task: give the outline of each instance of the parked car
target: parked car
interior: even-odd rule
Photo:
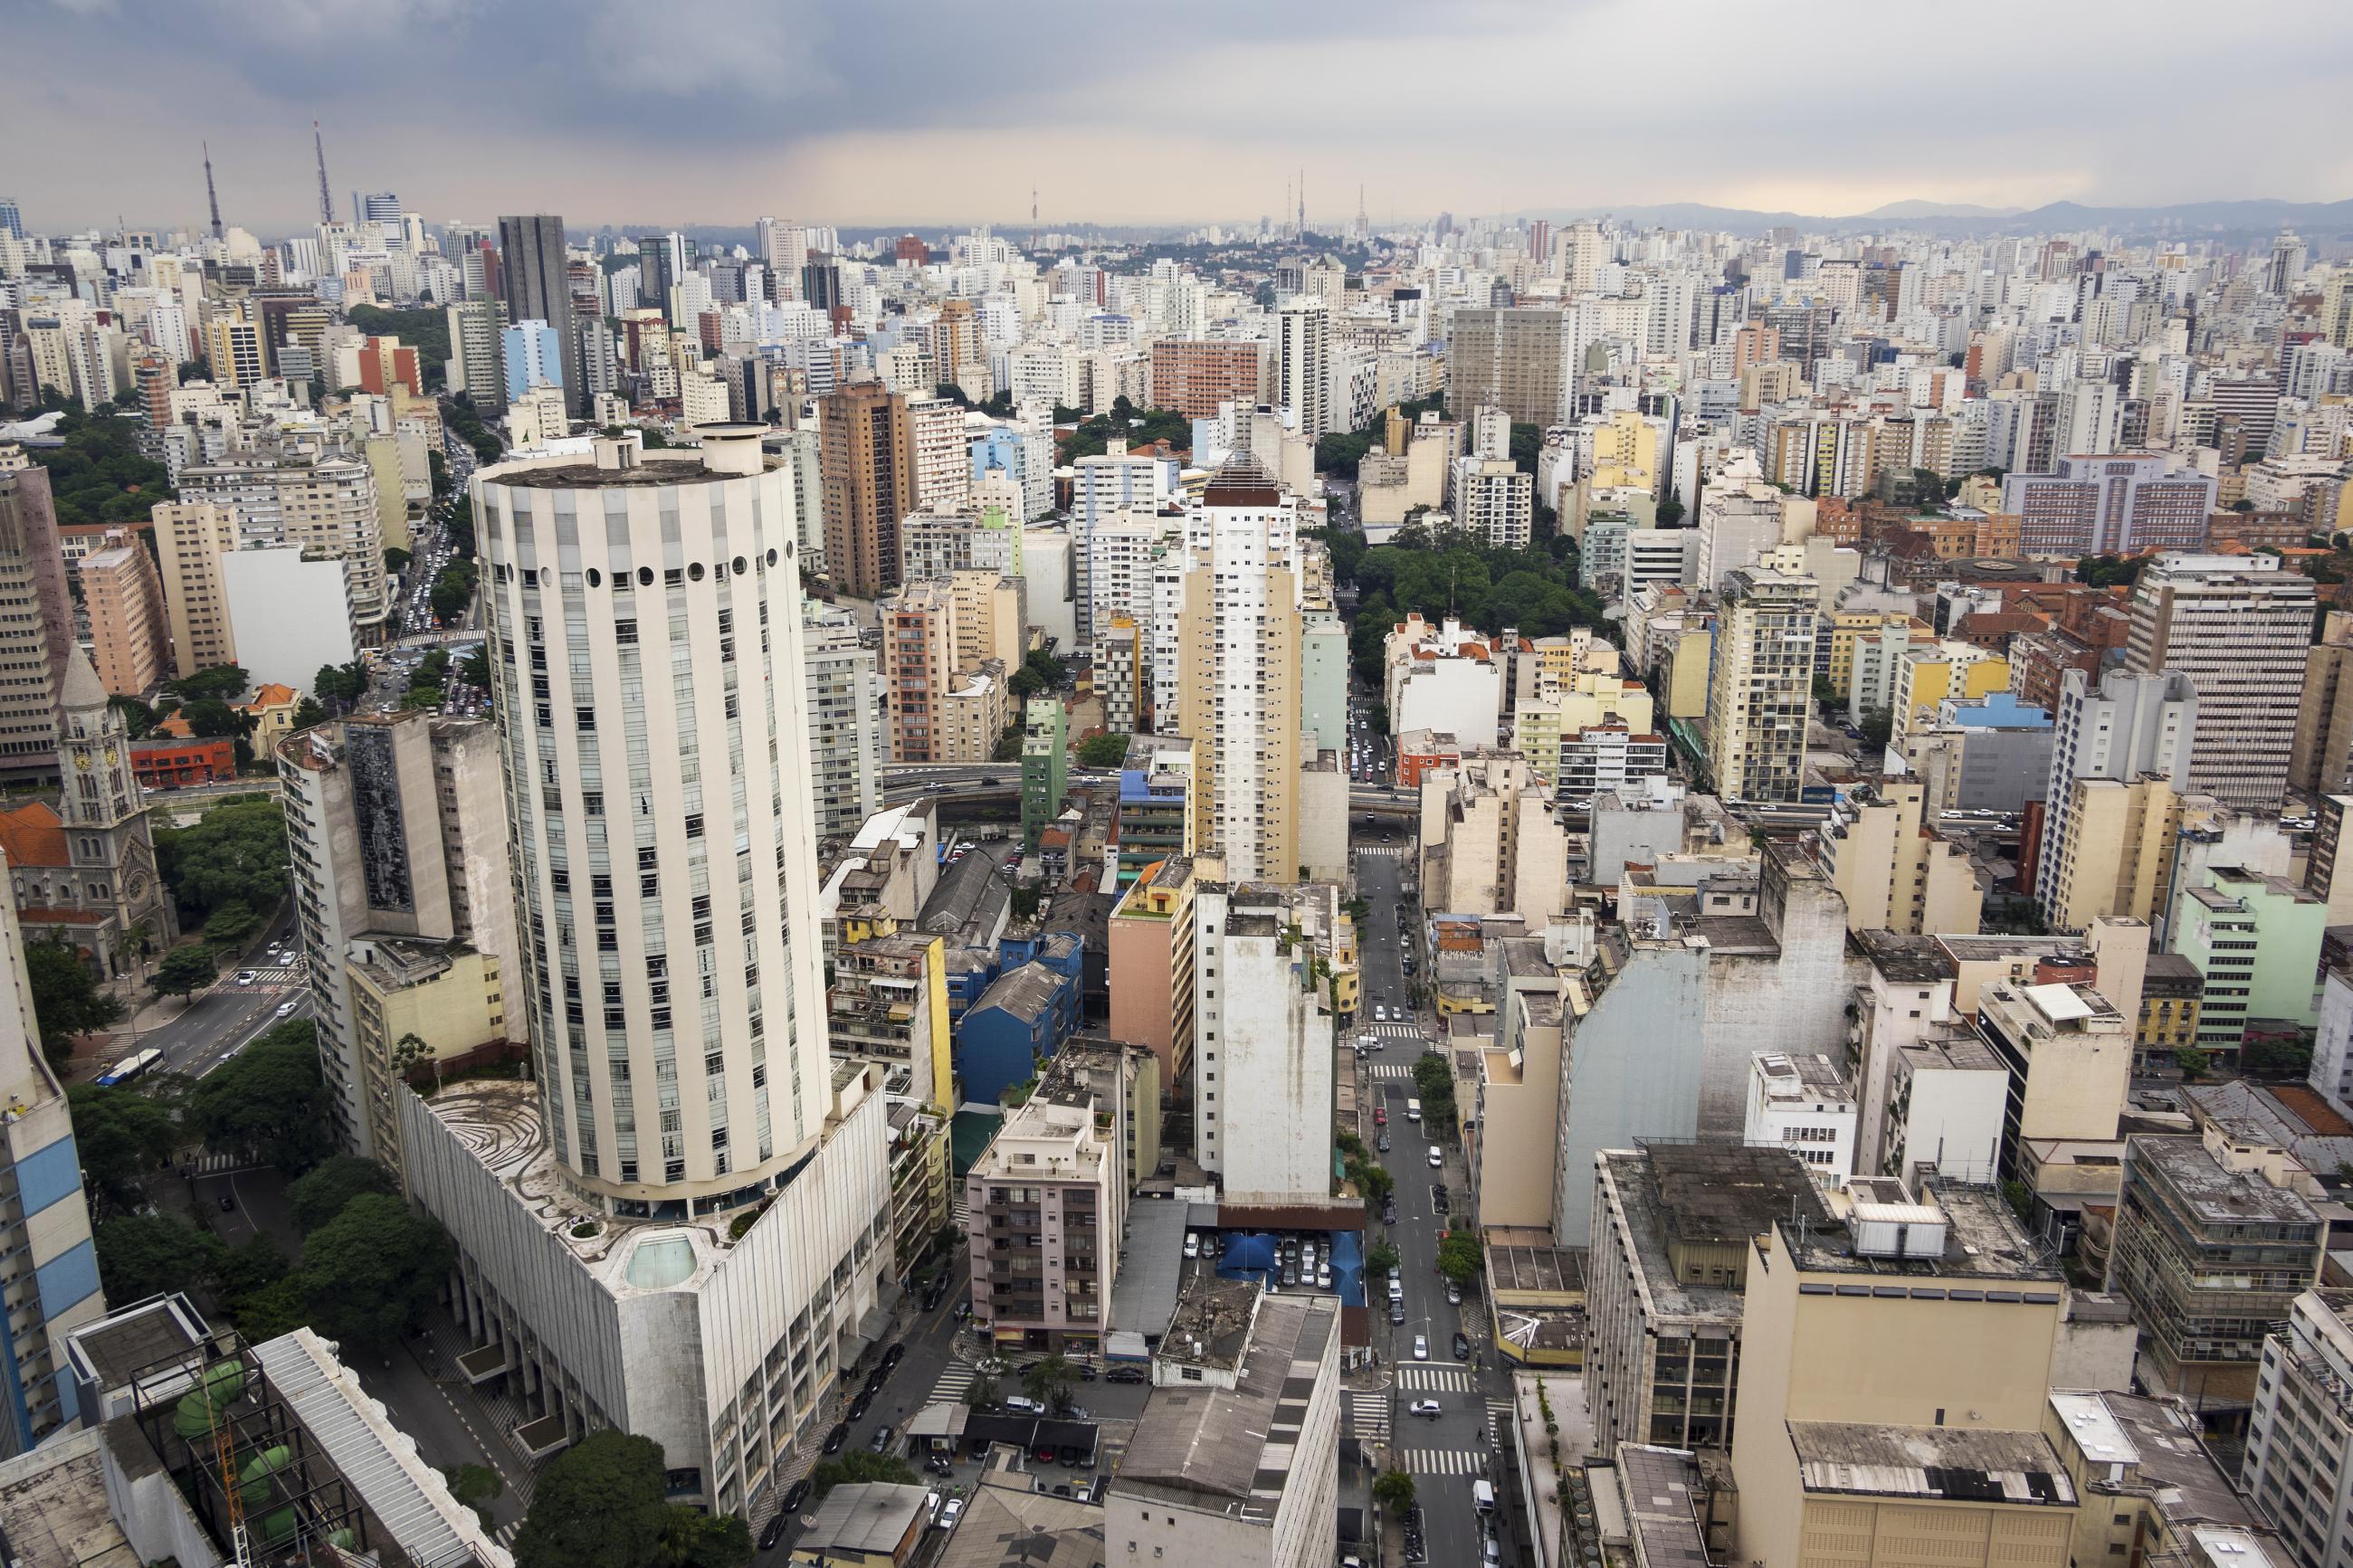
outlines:
[[[1183,1255],[1187,1259],[1195,1259],[1200,1256],[1200,1239],[1198,1232],[1188,1232],[1184,1245]]]
[[[796,1482],[781,1502],[779,1518],[797,1513],[807,1499],[811,1489],[811,1483],[807,1479]]]
[[[894,1368],[903,1358],[907,1348],[902,1342],[891,1345],[884,1352],[880,1364],[881,1372],[886,1373]]]
[[[1086,1462],[1089,1457],[1087,1450],[1076,1445],[1063,1445],[1057,1449],[1057,1460],[1064,1468],[1075,1468]]]
[[[1032,1452],[1032,1458],[1037,1464],[1050,1466],[1054,1463],[1056,1452],[1054,1446],[1048,1444],[1036,1447]]]
[[[872,1402],[872,1389],[865,1389],[853,1398],[848,1409],[848,1418],[851,1421],[861,1419],[871,1409]]]
[[[838,1454],[844,1447],[849,1434],[848,1422],[839,1423],[829,1430],[822,1447],[822,1452],[827,1455]]]
[[[1109,1369],[1104,1374],[1104,1381],[1111,1384],[1137,1384],[1149,1383],[1149,1373],[1145,1369],[1130,1365],[1124,1365]]]
[[[1448,1301],[1451,1305],[1460,1305],[1462,1300],[1462,1288],[1460,1283],[1450,1279],[1447,1286],[1446,1294]]]
[[[1427,1335],[1418,1334],[1414,1337],[1413,1347],[1413,1358],[1417,1361],[1426,1361],[1430,1358]],[[887,1433],[888,1427],[883,1430]]]
[[[1377,1147],[1378,1152],[1384,1153],[1390,1152],[1391,1145],[1388,1134],[1384,1131],[1377,1135]],[[1393,1212],[1388,1222],[1395,1223]]]
[[[874,1453],[882,1454],[889,1452],[892,1446],[896,1436],[894,1428],[886,1423],[876,1429],[870,1440],[869,1447]]]
[[[779,1542],[789,1520],[790,1510],[785,1510],[773,1516],[762,1530],[757,1539],[758,1550],[765,1552],[773,1549]]]
[[[1041,1402],[1021,1395],[1009,1395],[1001,1400],[1001,1408],[1016,1414],[1042,1416],[1047,1414],[1047,1408]]]
[[[1428,1150],[1428,1163],[1433,1168],[1442,1167],[1443,1160],[1442,1151],[1439,1145],[1431,1144]]]
[[[1454,1358],[1460,1361],[1469,1361],[1472,1357],[1472,1346],[1467,1335],[1458,1330],[1452,1336],[1452,1352]]]
[[[965,1506],[965,1500],[960,1497],[950,1497],[941,1510],[936,1523],[944,1531],[953,1530]]]
[[[1393,1326],[1402,1325],[1407,1320],[1405,1309],[1401,1300],[1392,1300],[1389,1309],[1389,1321]]]

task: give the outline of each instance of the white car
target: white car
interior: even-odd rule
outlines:
[[[1415,1401],[1409,1405],[1409,1414],[1415,1416],[1435,1418],[1440,1416],[1441,1409],[1440,1403],[1434,1399],[1420,1399]]]
[[[296,1012],[300,1003],[293,1001],[290,1001],[280,1005],[276,1010],[275,1016],[280,1018],[284,1018],[290,1016]]]
[[[238,973],[236,978],[236,984],[240,986],[249,986],[257,983],[259,977],[258,970],[246,970]]]
[[[1198,1232],[1188,1232],[1184,1247],[1184,1256],[1188,1259],[1198,1258],[1200,1255],[1200,1239]]]
[[[1440,1168],[1442,1164],[1442,1152],[1440,1147],[1433,1144],[1429,1146],[1428,1153],[1429,1157],[1429,1164],[1433,1168]]]
[[[1413,1359],[1419,1361],[1429,1360],[1428,1340],[1426,1335],[1419,1334],[1415,1336],[1413,1347]]]
[[[1388,1014],[1386,1005],[1377,1004],[1374,1010],[1376,1021],[1387,1021]]]

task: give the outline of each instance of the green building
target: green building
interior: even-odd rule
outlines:
[[[1025,851],[1036,851],[1043,829],[1059,816],[1066,794],[1068,765],[1068,717],[1061,701],[1050,696],[1031,697],[1025,706],[1022,750],[1022,836]]]
[[[2317,965],[2327,921],[2327,903],[2289,879],[2235,867],[2205,867],[2202,884],[2189,888],[2181,900],[2171,949],[2194,963],[2203,979],[2196,1044],[2210,1054],[2221,1053],[2220,1066],[2234,1063],[2244,1034],[2253,1026],[2284,1026],[2310,1031],[2317,1026]]]

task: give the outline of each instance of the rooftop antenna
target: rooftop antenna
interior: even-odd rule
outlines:
[[[313,129],[318,176],[321,221],[322,225],[332,225],[334,220],[332,205],[323,155],[323,144],[319,122],[314,119]]]
[[[217,241],[225,238],[225,230],[220,216],[212,167],[209,157],[208,140],[199,142],[203,150],[208,200],[210,210],[210,225],[212,237]]]
[[[1031,210],[1030,252],[1033,257],[1037,254],[1039,238],[1038,192],[1033,182]]]
[[[1304,207],[1304,186],[1303,165],[1299,173],[1297,204],[1298,221],[1297,227],[1298,237],[1303,241],[1305,234]]]

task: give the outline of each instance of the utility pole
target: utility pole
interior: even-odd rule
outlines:
[[[201,142],[210,212],[210,225],[212,237],[217,241],[225,238],[225,231],[219,210],[207,140]]]
[[[319,122],[314,120],[314,148],[316,154],[322,226],[332,225],[334,221],[332,205],[323,155],[323,145]]]

